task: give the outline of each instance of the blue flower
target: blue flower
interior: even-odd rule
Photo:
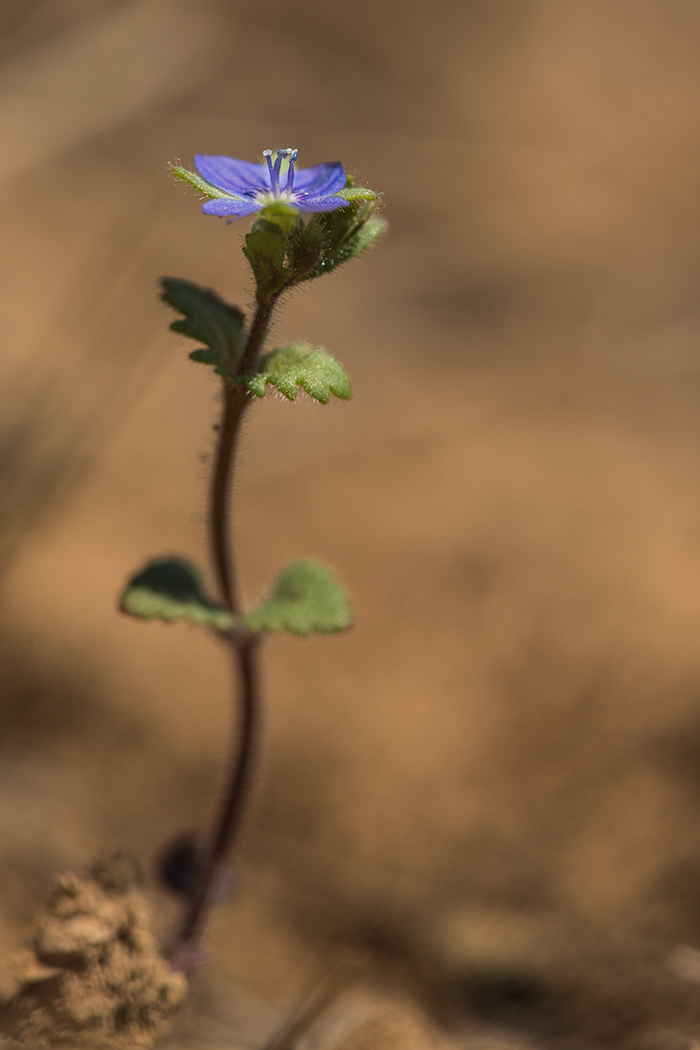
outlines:
[[[347,179],[341,162],[329,162],[305,169],[294,170],[299,150],[283,149],[278,151],[273,165],[271,149],[263,152],[266,163],[258,164],[221,155],[196,155],[194,159],[197,172],[222,194],[202,205],[205,214],[238,218],[260,211],[268,206],[281,203],[302,211],[315,213],[330,211],[348,206],[348,200],[336,194],[345,187]],[[283,161],[287,161],[285,185],[281,186]]]

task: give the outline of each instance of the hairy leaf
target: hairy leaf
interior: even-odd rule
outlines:
[[[119,607],[122,612],[141,619],[159,619],[167,622],[188,621],[197,625],[223,630],[232,626],[235,620],[229,610],[211,600],[206,594],[199,570],[189,562],[179,557],[170,557],[153,560],[130,579],[119,601]]]
[[[314,399],[324,404],[328,403],[332,395],[345,400],[351,398],[352,392],[349,378],[340,363],[328,352],[305,343],[296,343],[264,355],[260,359],[260,372],[244,377],[244,382],[257,397],[264,397],[268,383],[290,400],[296,400],[297,387],[301,387]]]
[[[328,568],[311,559],[292,564],[281,573],[275,582],[271,595],[264,603],[243,618],[243,622],[249,629],[274,633],[284,630],[302,637],[311,633],[333,633],[348,629],[352,624],[352,615],[345,589],[337,580]]]
[[[163,288],[162,299],[183,315],[184,319],[175,321],[170,326],[172,330],[203,343],[205,347],[189,353],[190,358],[198,362],[213,365],[218,375],[229,376],[234,372],[243,349],[244,341],[244,315],[238,308],[227,303],[212,290],[206,289],[186,280],[167,277],[160,280]]]

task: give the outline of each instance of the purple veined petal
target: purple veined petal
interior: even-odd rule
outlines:
[[[303,169],[296,169],[294,181],[294,192],[304,192],[314,196],[336,193],[345,186],[347,180],[345,171],[341,162],[329,162]]]
[[[349,202],[343,198],[336,196],[308,197],[305,193],[294,200],[294,205],[303,211],[308,212],[317,213],[330,211],[349,206]]]
[[[260,210],[262,205],[255,201],[249,199],[221,198],[208,201],[202,205],[202,211],[206,214],[220,216],[220,217],[231,216],[238,218],[246,216]]]
[[[232,193],[270,192],[270,181],[266,165],[249,162],[221,155],[205,155],[197,154],[194,158],[195,168],[203,178],[219,188]]]

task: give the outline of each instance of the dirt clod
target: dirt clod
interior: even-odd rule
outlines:
[[[31,940],[31,947],[18,954],[12,962],[20,986],[8,1004],[3,1019],[3,1031],[10,1039],[34,1049],[53,1046],[146,1050],[168,1027],[169,1019],[184,997],[187,985],[182,975],[171,971],[160,955],[150,927],[149,908],[134,876],[128,874],[123,856],[96,864],[86,878],[71,873],[59,876],[44,915],[37,922]]]

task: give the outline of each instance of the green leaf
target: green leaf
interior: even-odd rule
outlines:
[[[328,352],[305,343],[296,343],[264,355],[260,359],[260,372],[242,378],[255,396],[264,397],[268,383],[290,400],[296,400],[297,387],[301,387],[314,399],[324,404],[329,403],[332,394],[343,400],[351,399],[352,393],[349,378],[340,363]]]
[[[218,352],[210,349],[203,348],[198,350],[192,351],[189,355],[190,359],[196,362],[215,366],[215,369],[218,374],[225,375],[229,373],[221,371],[221,364],[220,357]]]
[[[220,189],[203,178],[198,174],[182,167],[178,165],[171,165],[171,170],[174,176],[211,198],[230,198],[234,195]]]
[[[188,621],[197,625],[222,630],[233,626],[234,618],[228,609],[212,601],[206,594],[199,570],[189,562],[178,557],[154,559],[130,579],[119,601],[119,607],[122,612],[141,619],[159,619],[167,622]]]
[[[245,238],[244,252],[251,266],[257,285],[257,297],[259,302],[267,303],[286,284],[290,274],[284,264],[287,245],[287,239],[281,227],[264,219],[258,219]]]
[[[206,289],[186,280],[167,277],[160,280],[163,288],[162,299],[183,315],[184,319],[175,321],[170,326],[172,330],[205,344],[206,349],[195,350],[189,355],[192,360],[214,366],[217,373],[222,376],[233,375],[244,346],[244,316],[240,309],[227,303],[212,290]]]
[[[322,633],[333,633],[348,629],[352,624],[352,615],[345,589],[337,580],[328,568],[311,559],[292,564],[278,576],[269,599],[242,619],[248,629],[273,633],[283,630],[302,636],[315,632]]]

